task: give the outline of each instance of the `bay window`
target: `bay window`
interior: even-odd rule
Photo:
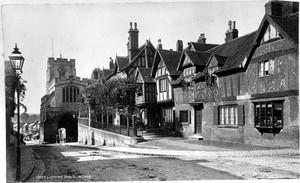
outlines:
[[[255,128],[256,128],[262,133],[279,133],[280,129],[284,128],[283,127],[283,101],[270,101],[266,102],[255,102],[254,105],[254,112],[255,120],[254,118]]]

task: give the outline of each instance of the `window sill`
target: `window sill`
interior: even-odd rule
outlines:
[[[282,126],[273,127],[271,126],[260,126],[256,125],[255,128],[260,129],[281,129],[284,127]]]
[[[266,133],[273,133],[275,137],[275,134],[279,134],[279,132],[280,132],[282,128],[281,127],[279,128],[280,127],[275,128],[274,126],[274,128],[260,127],[256,127],[256,128],[261,134]]]
[[[190,125],[190,123],[186,122],[181,122],[182,125]]]
[[[267,74],[269,75],[258,76],[258,79],[262,79],[267,78],[274,76],[273,74]]]
[[[217,125],[218,128],[237,128],[240,126],[236,125],[222,124],[221,125]]]

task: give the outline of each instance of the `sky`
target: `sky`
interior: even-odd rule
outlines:
[[[162,41],[163,49],[176,49],[176,40],[182,40],[185,48],[190,41],[197,41],[200,34],[204,33],[208,43],[223,44],[229,20],[236,21],[236,27],[239,32],[239,37],[257,30],[264,15],[264,6],[267,0],[249,1],[170,1],[132,1],[124,1],[118,0],[101,2],[103,1],[51,1],[51,3],[44,1],[22,1],[22,4],[9,2],[2,4],[1,14],[2,20],[3,60],[8,60],[16,42],[25,60],[22,78],[28,82],[24,103],[28,109],[27,113],[39,113],[40,109],[41,98],[46,94],[46,79],[47,59],[53,56],[57,58],[61,57],[76,60],[77,77],[89,78],[94,68],[109,68],[109,57],[127,56],[127,47],[129,22],[137,22],[137,27],[139,31],[139,45],[143,45],[148,38],[156,48],[158,38]]]

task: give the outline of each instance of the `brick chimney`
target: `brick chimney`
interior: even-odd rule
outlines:
[[[226,31],[225,36],[226,34],[225,42],[231,41],[232,40],[238,37],[238,31],[235,26],[235,24],[236,26],[235,21],[229,21],[228,23],[229,29]]]
[[[265,13],[272,16],[276,16],[283,17],[288,16],[295,13],[299,11],[299,2],[283,1],[269,1],[269,2],[265,4]]]
[[[183,44],[182,40],[178,40],[176,44],[176,51],[183,51]]]
[[[204,32],[203,34],[200,34],[200,35],[197,42],[201,44],[206,44],[206,40]]]
[[[137,24],[135,21],[134,26],[134,30],[132,27],[132,22],[130,22],[130,28],[128,32],[129,33],[128,42],[128,51],[129,61],[133,61],[132,60],[138,53],[138,34],[139,32],[137,28]]]
[[[157,49],[162,49],[161,39],[158,39],[158,42]]]
[[[269,1],[269,2],[265,4],[265,13],[269,15],[276,16],[282,16],[282,3],[278,1]]]

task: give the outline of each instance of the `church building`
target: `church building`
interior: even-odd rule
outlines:
[[[65,133],[65,137],[67,142],[77,141],[78,135],[78,127],[77,123],[78,115],[79,103],[78,103],[80,91],[84,90],[84,87],[96,81],[86,79],[82,79],[76,76],[75,59],[70,59],[70,60],[61,57],[56,59],[52,57],[49,57],[47,63],[47,69],[46,94],[42,97],[41,102],[40,117],[41,115],[40,139],[40,143],[49,142],[58,142],[59,132],[62,128]]]

